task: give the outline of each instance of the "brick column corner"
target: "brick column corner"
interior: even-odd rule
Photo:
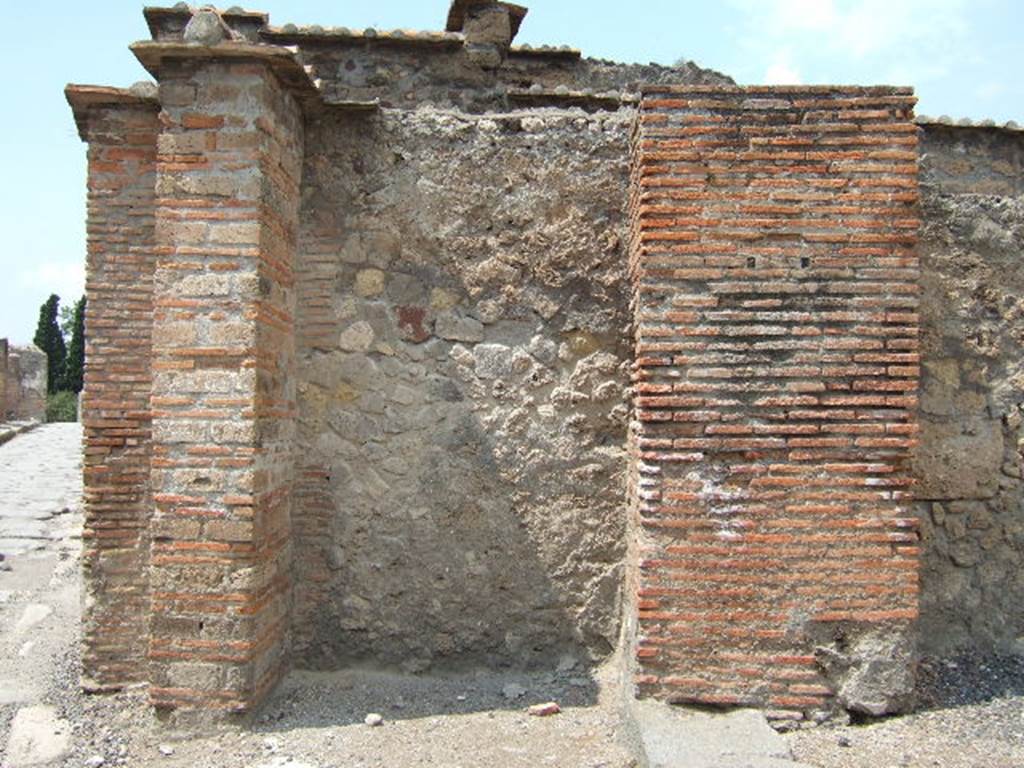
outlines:
[[[83,140],[88,144],[88,182],[86,281],[86,356],[80,420],[84,429],[84,529],[83,686],[90,690],[110,690],[147,679],[148,584],[150,496],[149,492],[152,295],[154,263],[154,192],[158,102],[130,90],[93,86],[71,85],[65,90]]]
[[[635,555],[631,575],[637,693],[676,702],[764,707],[772,717],[798,720],[842,708],[877,715],[907,708],[913,688],[913,622],[917,615],[919,540],[910,506],[908,459],[917,435],[918,337],[917,160],[912,91],[900,88],[655,86],[644,91],[634,141],[631,205],[635,340],[631,499]]]
[[[151,701],[160,709],[237,713],[250,710],[269,692],[286,668],[290,628],[290,508],[295,402],[294,282],[293,275],[303,148],[303,113],[295,84],[307,76],[287,51],[270,46],[230,43],[208,47],[170,43],[137,43],[132,49],[160,82],[161,133],[158,139],[156,193],[157,253],[153,331],[152,592],[149,644]]]

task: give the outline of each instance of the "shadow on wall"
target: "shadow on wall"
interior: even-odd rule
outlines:
[[[365,663],[404,670],[487,668],[553,669],[565,653],[587,662],[605,657],[618,642],[625,543],[625,461],[628,305],[624,248],[628,116],[550,111],[542,116],[494,119],[426,112],[326,117],[308,132],[298,276],[300,463],[294,510],[296,561],[295,665],[324,670]]]

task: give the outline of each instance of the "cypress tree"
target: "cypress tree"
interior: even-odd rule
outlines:
[[[33,340],[36,346],[46,354],[48,362],[48,392],[52,394],[57,391],[61,382],[66,354],[65,343],[57,320],[59,309],[59,297],[53,294],[40,308],[36,332]]]
[[[85,347],[85,330],[84,326],[86,299],[83,295],[74,307],[70,339],[67,349],[67,355],[64,365],[64,374],[61,389],[77,393],[81,392],[83,385]]]

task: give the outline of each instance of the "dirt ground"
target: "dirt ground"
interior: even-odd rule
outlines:
[[[222,725],[197,736],[155,719],[140,688],[108,696],[85,695],[79,689],[80,504],[79,433],[76,425],[51,425],[20,436],[0,449],[0,610],[0,767],[166,766],[170,768],[328,768],[431,766],[458,767],[569,766],[585,768],[625,768],[639,765],[622,721],[616,664],[591,671],[570,657],[554,659],[547,674],[481,671],[445,676],[410,676],[371,670],[326,673],[293,672],[251,723]],[[913,715],[861,724],[824,726],[786,733],[795,761],[818,768],[1017,768],[1024,766],[1024,658],[967,656],[954,660],[930,661],[922,667],[922,698],[930,708]],[[529,705],[555,700],[563,711],[547,717],[530,716]],[[380,714],[384,724],[374,727],[363,722],[369,713]]]

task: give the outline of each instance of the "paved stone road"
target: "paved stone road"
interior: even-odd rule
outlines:
[[[75,683],[58,673],[69,648],[74,648],[79,626],[81,500],[81,430],[78,424],[43,425],[0,446],[0,599],[0,767],[9,768],[58,764],[70,748],[71,723],[59,715],[55,694]]]
[[[81,429],[79,424],[49,424],[43,425],[0,446],[0,552],[7,557],[45,548],[46,543],[66,537],[70,531],[67,525],[53,524],[53,518],[67,516],[69,524],[73,516],[67,514],[78,509],[82,492],[81,471]]]

